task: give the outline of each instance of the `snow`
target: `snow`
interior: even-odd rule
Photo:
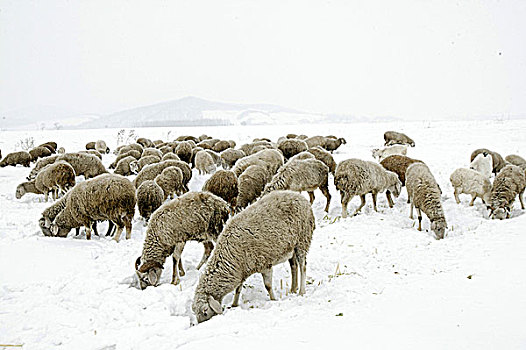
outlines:
[[[223,348],[311,348],[334,347],[410,349],[441,349],[526,348],[525,316],[526,312],[526,236],[524,232],[526,217],[517,200],[510,220],[491,221],[479,198],[473,207],[468,206],[469,196],[461,194],[461,205],[455,203],[448,175],[455,169],[468,166],[471,151],[480,147],[496,150],[504,156],[514,153],[524,156],[526,120],[486,121],[375,123],[304,125],[134,129],[135,134],[153,139],[206,133],[215,137],[235,140],[239,145],[258,136],[274,139],[287,133],[344,136],[348,143],[333,153],[337,162],[353,157],[372,160],[371,149],[382,145],[384,130],[404,131],[416,141],[416,147],[408,149],[408,156],[424,160],[430,167],[443,191],[442,200],[449,229],[445,239],[438,241],[429,230],[429,221],[424,217],[422,233],[416,230],[416,222],[408,217],[409,209],[405,189],[390,210],[384,194],[379,195],[378,212],[374,212],[370,197],[358,216],[341,219],[340,197],[330,179],[331,207],[328,216],[323,212],[325,197],[317,190],[313,207],[317,224],[307,262],[308,285],[305,296],[289,294],[290,274],[288,263],[274,267],[274,289],[279,301],[270,301],[259,274],[246,280],[241,296],[240,307],[230,308],[233,292],[223,299],[224,313],[196,326],[191,326],[191,303],[200,272],[195,269],[204,250],[201,244],[192,241],[186,245],[182,259],[187,272],[179,286],[170,285],[172,262],[167,258],[160,285],[142,291],[135,288],[134,261],[141,253],[146,228],[137,213],[131,239],[116,243],[104,235],[106,224],[99,224],[100,236],[87,241],[83,233],[76,237],[73,232],[65,239],[42,236],[38,226],[39,213],[51,203],[43,203],[40,195],[28,194],[16,201],[15,187],[28,175],[30,169],[21,167],[0,168],[0,340],[0,344],[24,344],[24,349],[201,349],[212,346]],[[29,136],[34,137],[36,145],[54,139],[68,151],[81,150],[88,141],[104,139],[112,150],[116,147],[118,129],[92,130],[0,131],[0,146],[4,155],[13,150],[16,143]],[[194,171],[189,189],[198,191],[210,175],[199,175]],[[358,196],[349,203],[349,213],[360,203]],[[109,165],[115,156],[111,153],[102,159]]]

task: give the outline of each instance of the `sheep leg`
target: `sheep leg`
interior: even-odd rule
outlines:
[[[289,259],[289,263],[291,268],[292,281],[291,282],[291,293],[296,293],[298,288],[298,270],[297,259],[295,255],[294,255]]]
[[[273,292],[272,285],[272,274],[273,276],[272,270],[272,266],[270,269],[262,271],[261,273],[262,275],[264,284],[266,289],[269,294],[270,300],[276,300],[275,296]]]
[[[521,209],[524,210],[525,208],[525,206],[523,200],[523,195],[525,191],[525,189],[523,189],[519,194],[519,200],[521,205]]]
[[[372,194],[373,206],[374,209],[377,213],[376,201],[377,197],[377,193],[373,192],[370,194]]]
[[[410,208],[410,213],[409,217],[410,219],[414,219],[413,213],[413,209],[414,207],[413,203],[411,203]]]
[[[44,194],[45,198],[45,202],[49,201],[48,200],[48,198],[49,192],[47,191],[46,190]]]
[[[299,295],[303,295],[305,294],[306,284],[306,253],[296,248],[295,251],[296,258],[299,266],[300,278],[300,282]]]
[[[92,223],[87,223],[89,224],[85,226],[86,235],[86,239],[89,240],[91,240],[91,229]]]
[[[340,191],[341,195],[342,213],[342,217],[345,218],[347,217],[347,206],[350,200],[350,195],[342,191]]]
[[[239,304],[239,299],[242,287],[242,283],[235,289],[235,293],[232,305],[232,307],[237,307]]]
[[[321,186],[320,189],[323,195],[326,197],[327,201],[326,206],[324,210],[328,213],[329,209],[330,202],[331,200],[331,196],[329,191],[328,186]]]
[[[459,194],[458,193],[457,188],[455,188],[454,191],[454,196],[457,203],[458,204],[460,204]]]
[[[421,226],[422,216],[420,208],[417,207],[416,210],[417,210],[418,220],[418,230],[421,231],[422,231]]]
[[[126,235],[126,239],[130,239],[131,238],[131,234],[132,228],[131,220],[125,220],[124,225],[125,223]]]
[[[314,192],[312,191],[308,191],[309,196],[310,200],[310,204],[312,205],[315,199]]]
[[[117,242],[119,242],[120,236],[122,232],[123,228],[122,226],[118,226],[115,234],[114,240]]]
[[[213,250],[214,246],[213,242],[209,241],[205,241],[207,242],[203,242],[204,248],[204,253],[200,262],[197,267],[198,271],[200,269],[202,265],[206,262],[211,254],[212,250]]]
[[[364,195],[360,195],[361,201],[361,205],[357,208],[353,214],[353,216],[358,214],[357,213],[363,208],[363,207],[366,203],[366,202],[365,193]]]
[[[476,193],[475,195],[472,195],[472,199],[469,204],[469,206],[473,206],[474,204],[474,202],[477,197]]]
[[[391,194],[389,190],[387,190],[386,193],[386,197],[390,208],[393,208],[394,204],[394,202],[392,198]]]
[[[99,234],[97,228],[97,223],[95,220],[92,224],[92,226],[91,226],[95,235],[98,236],[99,236]]]
[[[110,219],[108,222],[108,226],[106,234],[106,236],[110,236],[112,234],[115,227],[115,225]]]
[[[76,234],[77,237],[80,233],[80,227],[77,227],[75,228]]]
[[[175,285],[179,284],[180,283],[180,279],[179,268],[177,267],[183,267],[178,265],[180,265],[180,264],[182,252],[184,248],[185,243],[181,243],[177,243],[172,254],[173,266],[172,277],[172,279],[171,283]],[[184,276],[184,270],[182,275]]]

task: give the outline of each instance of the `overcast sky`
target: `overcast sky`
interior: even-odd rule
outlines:
[[[191,95],[226,102],[271,103],[313,112],[331,112],[369,116],[393,116],[412,118],[427,118],[526,115],[526,1],[284,1],[195,1],[126,1],[0,0],[0,112],[40,104],[82,112],[103,114]]]

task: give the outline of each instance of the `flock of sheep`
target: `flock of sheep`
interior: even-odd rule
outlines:
[[[326,198],[325,212],[330,207],[329,175],[333,174],[334,184],[341,197],[342,217],[346,217],[348,204],[354,196],[360,196],[361,204],[352,215],[357,214],[366,203],[366,195],[371,193],[374,211],[378,194],[384,192],[391,208],[405,184],[412,218],[416,207],[420,231],[423,211],[429,219],[432,229],[438,239],[444,238],[447,226],[441,201],[441,190],[428,166],[422,161],[407,157],[407,146],[415,147],[414,141],[404,134],[388,130],[384,135],[384,148],[372,150],[377,162],[351,158],[336,164],[331,153],[347,141],[341,137],[323,136],[287,135],[274,142],[264,138],[236,147],[235,141],[214,139],[208,136],[182,136],[170,142],[140,138],[134,143],[118,147],[115,151],[116,159],[109,167],[114,173],[107,171],[101,160],[110,150],[103,140],[88,143],[84,151],[67,153],[54,142],[48,142],[31,150],[11,153],[1,160],[0,166],[35,163],[26,180],[15,189],[17,200],[27,193],[44,194],[46,202],[50,193],[55,202],[43,211],[39,224],[44,235],[66,237],[73,228],[85,227],[86,238],[90,240],[92,232],[98,236],[97,222],[109,221],[108,232],[117,242],[124,228],[129,239],[136,208],[148,224],[142,254],[135,263],[140,288],[158,285],[166,258],[171,255],[173,260],[172,284],[178,284],[185,272],[180,258],[186,242],[192,240],[204,243],[204,254],[197,268],[207,264],[196,288],[192,309],[200,323],[222,312],[221,301],[226,294],[235,290],[233,306],[237,306],[243,282],[254,273],[261,273],[270,298],[275,299],[272,287],[272,266],[288,260],[292,271],[291,292],[305,293],[306,259],[315,226],[315,220],[311,205],[314,201],[314,190],[319,189]],[[504,219],[509,217],[514,199],[518,195],[523,210],[523,195],[526,185],[526,161],[518,155],[510,155],[504,159],[497,153],[483,148],[472,152],[470,168],[455,169],[450,178],[456,201],[460,204],[459,193],[472,195],[471,206],[478,197],[486,204],[492,218]],[[192,176],[192,167],[202,174],[212,174],[199,192],[189,192],[188,184]],[[298,193],[304,191],[309,194],[310,202]],[[85,181],[76,183],[75,178],[84,175]],[[492,172],[496,176],[491,184]],[[129,175],[136,175],[132,182]]]

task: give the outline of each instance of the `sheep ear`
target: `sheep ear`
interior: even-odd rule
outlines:
[[[153,268],[148,271],[148,279],[151,285],[155,286],[157,284],[158,280],[157,274],[155,273],[155,269]]]
[[[51,224],[52,224],[50,219],[46,217],[44,219],[44,227],[49,228],[50,228]]]
[[[140,255],[136,260],[135,264],[135,268],[138,272],[139,269],[140,263],[141,258],[140,260]]]
[[[222,314],[222,308],[220,303],[211,296],[209,296],[208,301],[210,306],[212,310],[218,314]]]
[[[50,230],[52,232],[53,236],[56,236],[58,234],[59,230],[58,226],[56,225],[51,225]]]

